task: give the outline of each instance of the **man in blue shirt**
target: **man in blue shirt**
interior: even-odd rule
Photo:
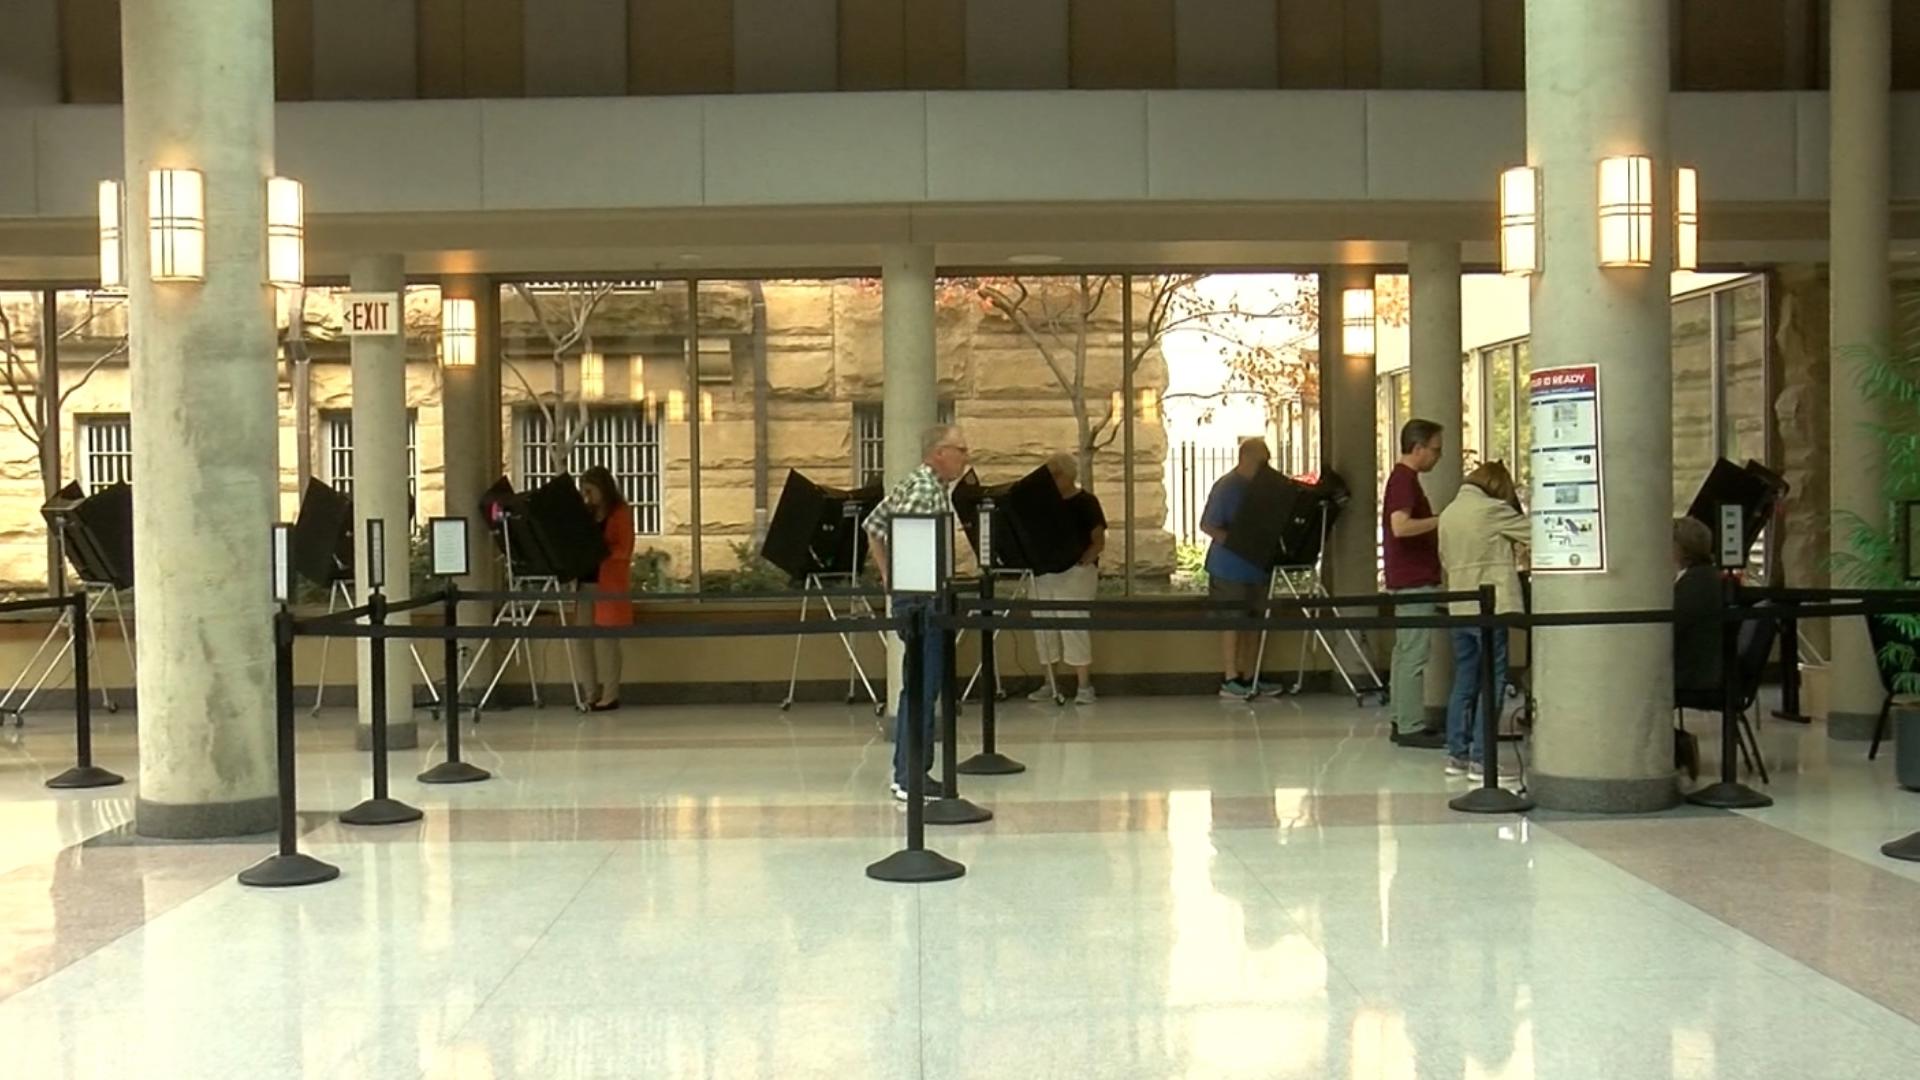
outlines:
[[[1217,481],[1210,492],[1199,527],[1211,540],[1205,563],[1209,579],[1210,599],[1244,601],[1244,609],[1225,612],[1235,617],[1243,613],[1257,617],[1263,614],[1270,585],[1270,572],[1227,548],[1225,541],[1232,524],[1243,503],[1250,482],[1269,461],[1270,452],[1263,438],[1253,437],[1240,442],[1237,467]],[[1219,691],[1221,698],[1246,699],[1257,693],[1259,632],[1251,630],[1226,630],[1222,632],[1223,681]]]

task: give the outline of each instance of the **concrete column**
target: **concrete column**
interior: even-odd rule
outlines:
[[[391,602],[405,601],[411,597],[406,442],[406,364],[404,338],[398,326],[392,335],[352,337],[351,346],[356,597],[364,604],[371,594],[372,564],[368,556],[369,520],[384,521],[383,592]],[[390,747],[409,748],[417,745],[417,731],[412,709],[415,670],[406,640],[386,642],[386,701]],[[355,292],[403,294],[405,282],[403,257],[397,255],[356,256],[351,265],[351,286]],[[369,746],[372,717],[371,642],[357,641],[359,724],[356,741],[363,748]]]
[[[267,0],[207,0],[189,5],[128,4],[122,12],[131,367],[140,756],[136,827],[143,836],[187,838],[244,835],[270,830],[276,823],[269,529],[276,516],[277,428],[274,309],[264,272],[264,183],[273,170],[272,4]],[[148,171],[166,167],[198,169],[205,179],[205,281],[154,283],[149,277]]]
[[[1667,0],[1618,0],[1605,4],[1529,0],[1526,7],[1528,156],[1543,178],[1543,270],[1532,279],[1532,355],[1535,370],[1588,362],[1599,365],[1607,566],[1603,573],[1540,575],[1532,597],[1537,611],[1662,609],[1671,605],[1671,368],[1668,282],[1672,256],[1672,209],[1667,127],[1669,16]],[[1539,704],[1531,785],[1540,806],[1564,810],[1627,812],[1661,809],[1677,802],[1672,753],[1671,628],[1662,625],[1544,629],[1533,634],[1534,688]],[[1598,262],[1598,159],[1629,153],[1653,157],[1653,265],[1639,269],[1602,269]]]
[[[1830,122],[1831,400],[1831,495],[1834,514],[1854,515],[1874,528],[1887,527],[1883,447],[1869,427],[1880,419],[1880,406],[1865,399],[1856,382],[1860,350],[1883,354],[1891,343],[1890,251],[1890,0],[1848,0],[1832,5]],[[1883,694],[1864,620],[1832,621],[1831,709],[1827,733],[1838,740],[1870,738]],[[1846,549],[1843,535],[1834,539],[1836,551]]]
[[[457,582],[462,589],[479,590],[497,586],[495,547],[485,522],[478,517],[478,504],[483,492],[503,471],[498,451],[501,414],[497,403],[499,365],[497,288],[485,277],[460,276],[441,279],[442,297],[474,299],[476,316],[476,363],[469,368],[440,368],[442,423],[444,514],[468,519],[470,575]],[[493,614],[485,603],[470,602],[462,604],[462,623],[485,623]],[[473,643],[462,643],[462,657],[472,654]],[[428,659],[429,670],[437,670],[434,660]]]
[[[935,330],[934,257],[931,247],[901,247],[887,249],[883,262],[883,431],[886,481],[889,487],[921,464],[921,433],[938,420]],[[890,635],[888,649],[887,703],[890,715],[897,703],[901,676],[901,645]]]
[[[1374,356],[1347,356],[1342,315],[1342,294],[1348,288],[1373,288],[1373,270],[1369,267],[1334,267],[1322,272],[1320,290],[1321,389],[1323,468],[1338,474],[1351,487],[1351,499],[1334,526],[1327,555],[1328,588],[1337,595],[1370,594],[1378,590],[1377,554],[1380,486],[1384,479],[1376,455],[1376,376]]]
[[[1462,377],[1461,255],[1457,242],[1414,242],[1408,249],[1410,320],[1410,376],[1413,415],[1444,425],[1447,451],[1433,470],[1421,478],[1422,486],[1436,513],[1446,508],[1458,490],[1462,473]],[[1449,633],[1434,632],[1426,673],[1424,699],[1430,724],[1444,723],[1445,710],[1452,683],[1452,659]]]

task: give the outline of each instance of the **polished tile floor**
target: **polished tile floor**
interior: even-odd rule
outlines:
[[[232,876],[268,851],[265,843],[148,845],[129,837],[132,787],[55,795],[39,783],[64,766],[68,735],[52,713],[0,738],[0,1072],[11,1077],[703,1077],[859,1077],[1817,1078],[1920,1076],[1920,868],[1878,857],[1879,843],[1920,827],[1920,801],[1852,744],[1827,745],[1819,729],[1767,724],[1777,807],[1745,815],[1681,811],[1646,819],[1478,819],[1452,813],[1438,755],[1389,747],[1381,714],[1332,697],[1244,706],[1205,700],[1113,699],[1085,709],[1006,705],[1002,747],[1031,766],[1024,775],[967,781],[967,793],[998,812],[992,824],[931,832],[933,846],[970,867],[956,883],[904,888],[866,880],[863,866],[897,847],[901,816],[884,791],[889,750],[864,709],[657,709],[583,718],[555,710],[491,714],[470,739],[471,757],[498,777],[473,787],[425,788],[410,779],[437,748],[397,755],[395,794],[427,810],[419,825],[356,831],[330,819],[367,790],[345,713],[303,722],[300,778],[306,850],[342,867],[338,882],[284,893],[246,890]],[[111,718],[101,740],[103,764],[133,775],[126,718]]]

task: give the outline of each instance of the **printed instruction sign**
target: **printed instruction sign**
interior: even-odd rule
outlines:
[[[1532,490],[1530,503],[1533,570],[1543,572],[1598,572],[1606,569],[1598,367],[1589,364],[1532,371],[1528,385],[1532,444],[1530,455]]]

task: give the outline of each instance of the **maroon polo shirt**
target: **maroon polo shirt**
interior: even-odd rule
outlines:
[[[1392,515],[1405,510],[1415,520],[1433,517],[1433,511],[1414,470],[1403,463],[1396,463],[1386,483],[1382,501],[1382,519],[1385,587],[1391,590],[1440,587],[1444,580],[1439,554],[1437,530],[1410,537],[1395,537],[1391,527]]]

